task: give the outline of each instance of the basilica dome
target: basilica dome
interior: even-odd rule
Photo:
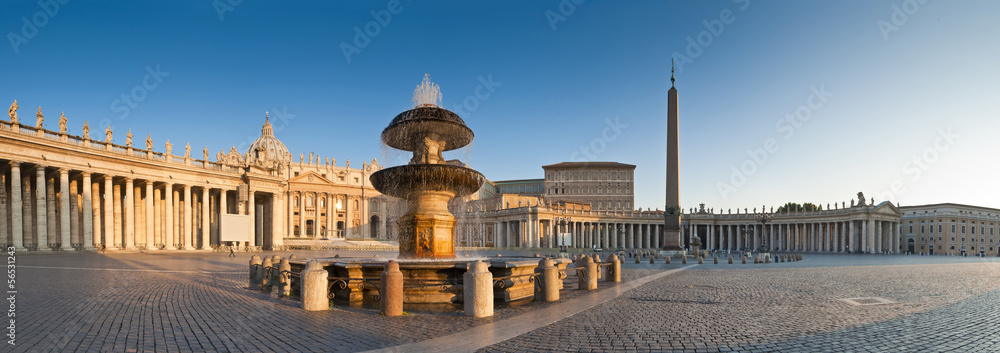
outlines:
[[[247,151],[247,160],[248,165],[264,169],[276,170],[280,168],[291,161],[291,155],[285,145],[274,136],[273,128],[269,121],[269,117],[267,117],[262,129],[261,137],[252,143]]]

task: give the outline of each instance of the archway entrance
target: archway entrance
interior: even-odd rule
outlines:
[[[380,228],[380,220],[378,216],[377,215],[373,215],[370,219],[370,233],[369,233],[372,238],[380,238],[379,230]]]
[[[913,253],[915,252],[915,243],[914,239],[908,239],[907,242],[907,246],[908,252],[912,254]]]

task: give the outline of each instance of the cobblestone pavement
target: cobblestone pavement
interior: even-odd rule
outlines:
[[[910,347],[906,350],[939,350],[988,351],[997,346],[1000,264],[995,259],[903,256],[807,255],[806,261],[755,265],[704,264],[648,283],[607,302],[524,335],[487,347],[485,351],[643,351],[680,349],[694,351],[791,351],[881,351],[891,347]],[[106,351],[139,352],[196,351],[200,352],[339,351],[349,352],[392,347],[443,336],[488,323],[506,323],[518,315],[560,303],[531,303],[499,309],[493,318],[476,319],[454,314],[424,314],[386,319],[372,309],[339,307],[327,312],[303,312],[297,302],[246,289],[248,254],[232,259],[223,253],[145,254],[74,254],[18,255],[17,345],[2,352],[73,352]],[[628,259],[623,274],[627,281],[683,266],[679,263],[634,264]],[[854,306],[838,299],[875,296],[891,299],[897,304]],[[590,292],[566,290],[562,302],[583,296]],[[346,256],[371,256],[372,252],[336,252]],[[332,256],[333,252],[314,252],[305,256]],[[616,286],[601,281],[601,289]],[[838,265],[864,263],[845,268]]]
[[[739,351],[762,352],[818,351],[897,352],[931,351],[1000,352],[1000,305],[1000,263],[996,259],[924,257],[925,264],[919,264],[921,257],[860,255],[850,256],[827,255],[809,256],[817,259],[816,264],[856,260],[885,265],[833,267],[804,266],[805,261],[770,265],[702,265],[640,287],[604,304],[530,333],[483,349],[488,352],[573,351],[690,351],[694,352]],[[866,297],[886,298],[894,304],[853,305],[840,299]],[[738,270],[717,270],[726,266],[735,266]],[[912,263],[908,265],[891,265],[896,262]]]

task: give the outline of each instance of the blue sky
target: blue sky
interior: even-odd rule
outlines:
[[[188,142],[196,152],[206,145],[212,153],[234,146],[243,148],[259,135],[265,111],[270,111],[277,135],[295,155],[312,152],[356,163],[377,158],[385,164],[401,164],[407,157],[382,147],[377,137],[394,116],[409,108],[413,89],[427,72],[443,91],[443,106],[459,113],[477,135],[471,147],[450,152],[494,180],[542,177],[541,165],[573,160],[617,161],[636,165],[636,207],[662,207],[665,171],[665,117],[671,58],[678,60],[677,87],[680,93],[681,143],[681,198],[683,207],[750,208],[793,201],[824,204],[849,201],[857,192],[910,205],[951,201],[999,208],[997,174],[1000,49],[996,44],[1000,3],[989,1],[645,1],[389,2],[250,1],[90,2],[6,1],[0,19],[7,44],[0,49],[4,70],[0,98],[19,102],[21,118],[33,122],[34,111],[41,105],[49,129],[57,129],[56,116],[65,111],[71,132],[78,134],[85,118],[97,132],[96,124],[113,124],[116,142],[123,143],[126,128],[141,138],[150,133],[159,152],[168,138],[177,148]]]

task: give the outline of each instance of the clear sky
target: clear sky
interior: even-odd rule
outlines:
[[[313,152],[356,164],[375,158],[387,165],[404,163],[406,157],[381,147],[378,135],[395,115],[409,108],[413,89],[427,72],[443,91],[443,106],[460,114],[477,135],[472,146],[445,156],[461,159],[493,180],[542,178],[541,165],[573,160],[617,161],[636,165],[636,207],[664,207],[666,97],[672,57],[676,60],[681,122],[681,203],[686,208],[702,203],[719,209],[799,202],[829,203],[849,201],[857,192],[910,205],[948,201],[1000,208],[997,153],[1000,148],[1000,48],[998,44],[1000,1],[515,1],[394,2],[390,1],[100,1],[5,1],[0,19],[7,43],[0,47],[3,71],[0,97],[7,104],[17,98],[21,120],[33,123],[35,110],[41,105],[48,129],[57,130],[59,112],[67,114],[71,133],[79,134],[85,118],[98,135],[110,123],[120,144],[128,128],[140,146],[150,133],[159,152],[168,138],[178,151],[188,142],[194,151],[244,148],[259,135],[265,112],[270,111],[276,134],[294,154]]]

